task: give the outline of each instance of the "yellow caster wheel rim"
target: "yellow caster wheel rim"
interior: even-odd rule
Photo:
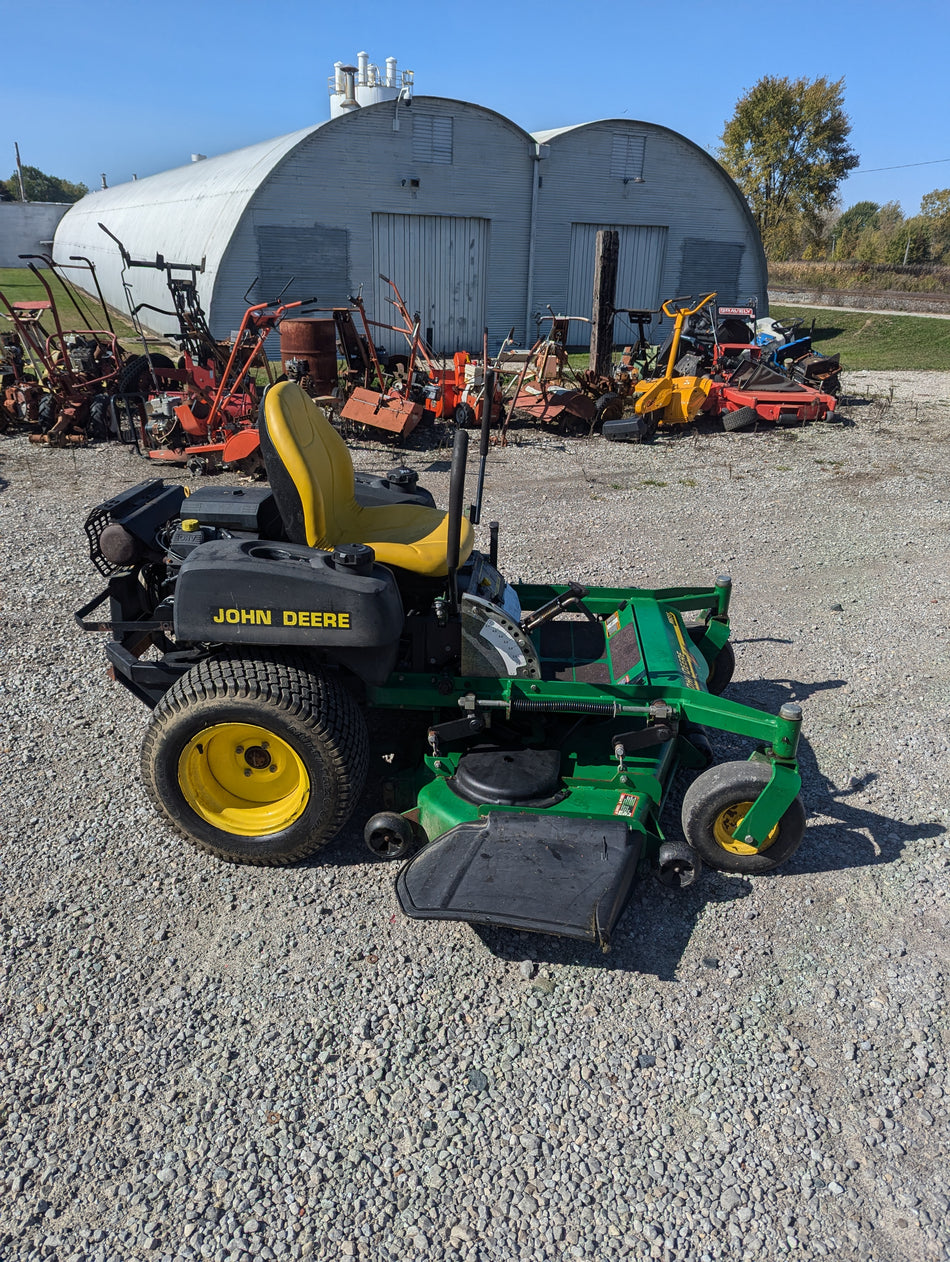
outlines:
[[[779,826],[777,825],[771,830],[761,847],[757,848],[742,841],[735,840],[732,835],[741,824],[753,804],[753,801],[744,801],[724,808],[715,819],[713,829],[715,840],[722,849],[737,855],[752,855],[765,852],[778,836]]]

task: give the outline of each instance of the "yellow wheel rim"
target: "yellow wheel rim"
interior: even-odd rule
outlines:
[[[301,758],[291,746],[267,728],[247,723],[223,723],[203,729],[191,739],[178,760],[178,782],[187,804],[203,820],[222,832],[245,837],[267,836],[282,831],[292,824],[304,811],[311,792],[310,778]]]
[[[744,801],[725,808],[715,819],[713,829],[715,840],[722,849],[737,855],[753,855],[767,850],[778,836],[779,824],[772,828],[761,847],[757,848],[742,841],[735,840],[732,835],[738,828],[753,805],[752,801]]]

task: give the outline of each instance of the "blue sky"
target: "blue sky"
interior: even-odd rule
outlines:
[[[496,109],[530,131],[606,117],[627,117],[665,124],[712,151],[738,98],[764,74],[845,79],[845,100],[862,169],[841,188],[844,207],[858,200],[900,201],[906,215],[916,213],[923,193],[950,186],[950,3],[918,0],[898,5],[872,0],[787,5],[681,0],[669,5],[564,3],[508,4],[487,0],[467,7],[450,3],[303,0],[166,0],[160,5],[94,0],[53,0],[40,6],[0,0],[7,67],[0,88],[0,176],[14,170],[13,141],[19,141],[23,161],[57,176],[96,187],[104,171],[111,185],[188,162],[192,151],[212,155],[305,126],[328,117],[327,79],[335,60],[351,61],[364,48],[380,66],[390,54],[415,73],[416,93],[464,99]]]

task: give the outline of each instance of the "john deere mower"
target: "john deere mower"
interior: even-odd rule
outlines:
[[[669,885],[690,885],[704,861],[722,870],[755,874],[775,868],[795,851],[805,831],[796,756],[802,710],[791,703],[772,716],[721,697],[735,664],[729,637],[730,578],[721,576],[710,586],[660,589],[507,583],[497,568],[498,525],[491,522],[488,555],[474,548],[489,435],[485,413],[476,503],[464,513],[467,432],[456,433],[447,512],[433,508],[419,488],[354,474],[348,449],[318,406],[293,382],[271,386],[263,400],[259,431],[271,487],[184,489],[153,478],[98,506],[85,522],[93,561],[109,585],[75,615],[83,629],[109,632],[107,654],[114,677],[153,710],[142,750],[143,781],[158,812],[193,845],[231,863],[283,865],[308,857],[335,838],[360,798],[369,762],[368,711],[389,711],[403,741],[404,767],[395,770],[363,835],[374,856],[402,861],[395,883],[401,909],[412,918],[462,920],[563,935],[607,945],[637,873],[652,868]],[[686,791],[682,812],[684,839],[665,840],[659,815],[678,767],[702,771]],[[755,743],[749,760],[712,766],[709,729],[741,734]],[[108,622],[93,618],[108,603]]]

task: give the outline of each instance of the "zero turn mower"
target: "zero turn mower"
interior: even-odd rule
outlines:
[[[734,665],[728,622],[731,580],[720,576],[712,586],[660,589],[507,583],[497,568],[498,523],[491,523],[489,555],[474,550],[482,486],[468,517],[463,513],[467,432],[456,433],[448,511],[436,510],[400,488],[355,482],[349,450],[312,400],[293,382],[271,386],[263,400],[259,431],[271,487],[207,487],[192,493],[154,478],[95,508],[85,524],[93,560],[109,585],[75,615],[83,629],[107,631],[111,673],[153,710],[142,752],[143,778],[157,811],[194,846],[231,862],[282,865],[310,856],[335,837],[359,800],[370,756],[365,710],[392,711],[404,743],[406,770],[393,774],[385,807],[366,823],[365,841],[377,857],[405,860],[395,881],[398,900],[408,917],[471,921],[584,938],[606,947],[638,870],[652,868],[667,885],[690,885],[704,862],[735,873],[767,872],[789,858],[802,839],[805,821],[796,756],[802,710],[791,703],[772,716],[721,697]],[[684,839],[665,840],[659,816],[679,767],[703,770],[686,792],[682,815]],[[748,761],[711,766],[710,729],[740,734],[757,742]],[[481,431],[482,474],[489,438],[487,413]],[[90,619],[108,601],[108,622]]]

